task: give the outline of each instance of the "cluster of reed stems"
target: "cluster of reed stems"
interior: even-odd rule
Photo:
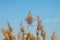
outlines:
[[[37,28],[36,33],[36,37],[32,35],[34,34],[30,34],[32,33],[28,30],[28,32],[26,33],[24,28],[21,21],[20,25],[20,30],[17,35],[18,39],[19,40],[41,40],[40,37],[41,36],[43,40],[46,40],[46,33],[42,25],[41,20],[39,16],[37,16],[37,25],[38,23],[36,30]],[[12,32],[13,30],[9,22],[7,22],[8,26],[8,29],[7,30],[3,29],[2,30],[2,31],[4,38],[3,40],[16,40],[15,36],[13,36]],[[31,26],[33,22],[35,19],[32,17],[31,12],[30,10],[28,13],[28,15],[25,20],[26,20],[27,25]],[[51,40],[56,40],[55,33],[54,31],[51,37]],[[27,29],[29,28],[28,26]]]

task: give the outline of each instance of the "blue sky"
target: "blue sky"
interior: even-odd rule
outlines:
[[[60,30],[59,32],[60,28],[60,0],[27,0],[29,1],[23,0],[0,0],[0,39],[2,37],[1,33],[2,35],[1,30],[3,28],[7,29],[7,25],[6,22],[9,21],[11,25],[14,30],[13,32],[15,36],[18,32],[20,27],[20,21],[22,20],[23,21],[23,25],[26,26],[26,25],[24,20],[28,14],[28,11],[31,10],[32,12],[33,17],[36,18],[36,16],[40,16],[40,17],[43,21],[42,20],[42,24],[44,27],[45,32],[46,30],[47,36],[47,40],[50,39],[51,35],[52,32],[55,31],[56,31],[56,34],[59,35],[60,35]],[[34,28],[30,28],[34,30],[30,30],[34,33],[32,34],[36,33],[32,31],[34,31],[36,27],[32,27]],[[34,23],[33,25],[35,25]],[[35,21],[34,22],[35,24]]]

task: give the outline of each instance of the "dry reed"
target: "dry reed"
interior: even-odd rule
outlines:
[[[37,33],[36,31],[36,37],[32,35],[34,34],[31,34],[31,32],[28,32],[26,33],[22,24],[22,21],[20,24],[20,31],[19,31],[17,36],[18,38],[18,40],[40,40],[40,38],[39,36],[41,36],[43,39],[44,40],[46,39],[46,34],[45,30],[44,30],[39,16],[37,18],[38,24],[37,22],[38,26],[37,24],[37,31],[36,29]],[[9,22],[7,22],[8,26],[8,29],[7,30],[3,29],[2,28],[2,33],[4,37],[4,39],[2,40],[15,40],[17,39],[13,36],[12,31],[13,31],[11,26]],[[34,19],[31,14],[31,10],[30,12],[29,10],[28,15],[26,19],[26,23],[29,25],[31,25],[33,23]],[[56,40],[55,37],[55,33],[53,33],[51,39],[52,40]],[[41,34],[40,32],[41,30]],[[39,34],[40,34],[41,35],[39,35]],[[22,35],[22,36],[21,37],[21,35]],[[25,37],[25,35],[26,35],[26,36]]]

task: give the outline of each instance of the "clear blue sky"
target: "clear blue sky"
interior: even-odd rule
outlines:
[[[49,40],[52,32],[55,31],[56,31],[56,34],[59,35],[60,35],[60,30],[59,32],[60,28],[60,0],[32,0],[34,1],[30,0],[26,1],[27,0],[0,0],[0,39],[2,39],[1,30],[1,28],[3,28],[7,29],[7,25],[6,22],[9,21],[11,25],[14,30],[13,31],[14,35],[18,33],[20,26],[20,22],[22,19],[24,27],[26,25],[24,20],[28,14],[28,11],[31,10],[32,12],[33,17],[36,18],[37,15],[41,17],[40,18],[44,21],[42,21],[42,25],[43,25],[45,30],[47,34],[47,40]],[[34,27],[30,29],[34,29],[30,31],[34,31],[35,29],[37,27]],[[32,33],[34,34],[35,32]],[[33,25],[34,25],[34,24],[33,23]],[[35,24],[35,26],[36,26],[36,25]]]

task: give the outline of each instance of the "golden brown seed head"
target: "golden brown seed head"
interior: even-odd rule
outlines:
[[[22,26],[21,31],[23,34],[24,32],[24,28]]]
[[[42,30],[41,35],[43,38],[45,40],[46,34],[46,33],[47,32],[43,31]]]
[[[7,22],[8,28],[12,33],[12,28],[9,22]]]
[[[30,10],[26,19],[27,24],[31,25],[34,19],[31,14],[31,12]]]
[[[7,33],[5,29],[2,29],[2,33],[5,38]]]
[[[56,36],[54,31],[52,34],[51,40],[56,40]]]

